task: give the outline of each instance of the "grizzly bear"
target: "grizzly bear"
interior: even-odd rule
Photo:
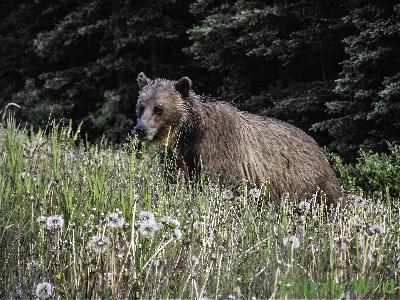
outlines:
[[[192,82],[186,76],[176,81],[161,79],[150,80],[142,72],[137,77],[139,88],[139,95],[137,105],[137,122],[135,130],[139,137],[152,143],[160,150],[166,149],[167,155],[172,155],[176,158],[177,166],[193,180],[203,170],[207,176],[227,185],[239,185],[244,181],[253,186],[267,186],[271,196],[279,197],[287,193],[301,198],[315,193],[320,190],[326,194],[328,200],[335,201],[341,196],[341,189],[337,179],[324,153],[313,139],[297,127],[276,119],[258,116],[241,111],[226,103],[214,101],[205,102],[191,90]]]

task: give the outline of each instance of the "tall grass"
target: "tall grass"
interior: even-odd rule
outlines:
[[[250,195],[246,190],[229,192],[204,180],[198,186],[187,186],[179,176],[172,185],[163,177],[161,163],[151,150],[139,149],[136,140],[131,140],[117,149],[106,144],[92,145],[77,141],[77,134],[72,131],[70,126],[53,126],[46,137],[43,131],[34,133],[18,128],[10,119],[0,131],[0,298],[60,298],[64,299],[133,298],[292,298],[383,297],[399,297],[400,241],[399,207],[397,198],[380,205],[379,199],[369,200],[353,195],[347,197],[344,206],[339,205],[328,214],[323,200],[315,197],[307,202],[298,203],[287,197],[274,201],[260,203],[257,193]]]

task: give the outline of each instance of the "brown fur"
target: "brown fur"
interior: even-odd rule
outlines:
[[[184,78],[177,82],[162,79],[150,80],[141,73],[138,79],[139,85],[142,86],[137,107],[143,106],[148,112],[146,121],[143,113],[140,119],[149,132],[156,132],[151,139],[152,143],[161,147],[168,143],[168,151],[175,153],[179,164],[185,171],[195,175],[200,167],[210,176],[226,184],[236,184],[246,180],[250,184],[259,186],[267,184],[272,196],[280,196],[284,193],[295,194],[302,197],[306,194],[314,194],[319,188],[327,194],[328,199],[335,200],[341,196],[341,190],[338,181],[323,152],[314,140],[300,129],[287,123],[271,118],[265,118],[241,111],[223,102],[202,102],[199,96],[189,91],[191,86],[190,79]],[[151,109],[160,104],[164,109],[162,116],[151,116]],[[144,81],[140,82],[140,76],[144,76]]]

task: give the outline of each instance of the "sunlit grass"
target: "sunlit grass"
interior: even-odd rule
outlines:
[[[153,151],[139,148],[135,139],[118,148],[104,144],[96,146],[78,142],[76,133],[68,126],[53,126],[46,138],[42,131],[34,134],[19,128],[10,120],[0,131],[0,264],[1,298],[70,298],[232,298],[326,298],[339,297],[343,294],[374,297],[399,297],[400,241],[399,207],[397,198],[380,205],[379,199],[371,200],[350,196],[344,202],[346,207],[339,206],[328,214],[323,199],[314,198],[310,201],[299,203],[287,198],[261,204],[257,190],[240,192],[223,190],[203,180],[199,186],[187,186],[179,176],[174,184],[168,183],[162,173],[162,166]],[[360,288],[356,291],[355,282],[368,279],[375,280],[366,293]],[[395,290],[387,285],[392,279],[395,283]]]

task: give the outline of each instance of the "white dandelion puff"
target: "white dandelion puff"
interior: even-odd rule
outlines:
[[[142,222],[150,221],[154,221],[155,223],[156,217],[155,219],[155,214],[153,212],[147,211],[141,211],[139,214],[139,220]]]
[[[309,202],[305,201],[301,201],[298,206],[299,208],[302,212],[306,213],[310,210],[311,204]]]
[[[191,262],[193,267],[198,265],[200,261],[198,257],[194,255],[191,257]]]
[[[354,195],[352,196],[353,200],[353,205],[356,207],[363,207],[367,204],[367,200],[366,199],[362,197],[357,195]]]
[[[289,247],[293,247],[291,248],[296,249],[300,247],[300,241],[294,234],[293,236],[289,236],[284,238],[283,241],[283,245]]]
[[[204,222],[198,220],[194,222],[193,225],[192,224],[194,230],[199,230],[204,226]]]
[[[40,216],[36,218],[36,222],[38,223],[41,228],[46,228],[46,217],[44,216]]]
[[[176,217],[165,216],[161,218],[160,221],[162,224],[167,226],[173,229],[178,228],[180,226],[180,222],[179,221]]]
[[[30,176],[30,174],[26,172],[22,172],[21,171],[20,176],[22,179],[27,178],[31,177]]]
[[[337,247],[340,251],[344,251],[346,248],[346,242],[345,238],[341,237],[338,237],[334,239],[335,243]]]
[[[40,265],[40,263],[36,262],[38,261],[32,260],[30,261],[26,264],[27,270],[35,270],[39,269]]]
[[[113,228],[120,228],[124,226],[125,222],[125,218],[119,212],[119,211],[116,212],[107,214],[106,219],[106,226]]]
[[[261,190],[257,188],[253,188],[249,191],[248,195],[251,197],[255,198],[259,198],[261,195]]]
[[[59,228],[62,228],[64,224],[64,218],[60,215],[53,215],[55,216],[51,216],[47,217],[46,222],[46,228],[49,230],[55,230]]]
[[[232,191],[227,189],[228,190],[223,190],[221,193],[221,198],[226,200],[230,200],[234,198],[234,195]]]
[[[355,226],[356,228],[360,228],[364,227],[364,221],[358,216],[354,216],[352,220],[351,221],[351,225]]]
[[[134,202],[137,202],[140,198],[140,196],[139,195],[135,193],[133,197]]]
[[[181,230],[179,228],[175,228],[173,231],[173,235],[172,233],[174,239],[177,240],[181,240],[183,235]]]
[[[110,238],[99,235],[95,235],[97,236],[92,236],[89,241],[89,246],[95,253],[100,254],[105,252],[108,250],[108,246],[110,242]]]
[[[35,293],[36,297],[40,299],[46,299],[52,296],[53,290],[54,288],[52,284],[47,282],[42,282],[44,283],[40,283],[36,286]]]
[[[383,235],[385,234],[385,230],[382,225],[378,224],[372,224],[374,225],[369,226],[369,231],[372,235],[376,235],[378,234]]]
[[[139,229],[139,233],[144,236],[151,238],[153,237],[160,228],[160,225],[154,220],[150,221],[144,221],[140,222]]]

